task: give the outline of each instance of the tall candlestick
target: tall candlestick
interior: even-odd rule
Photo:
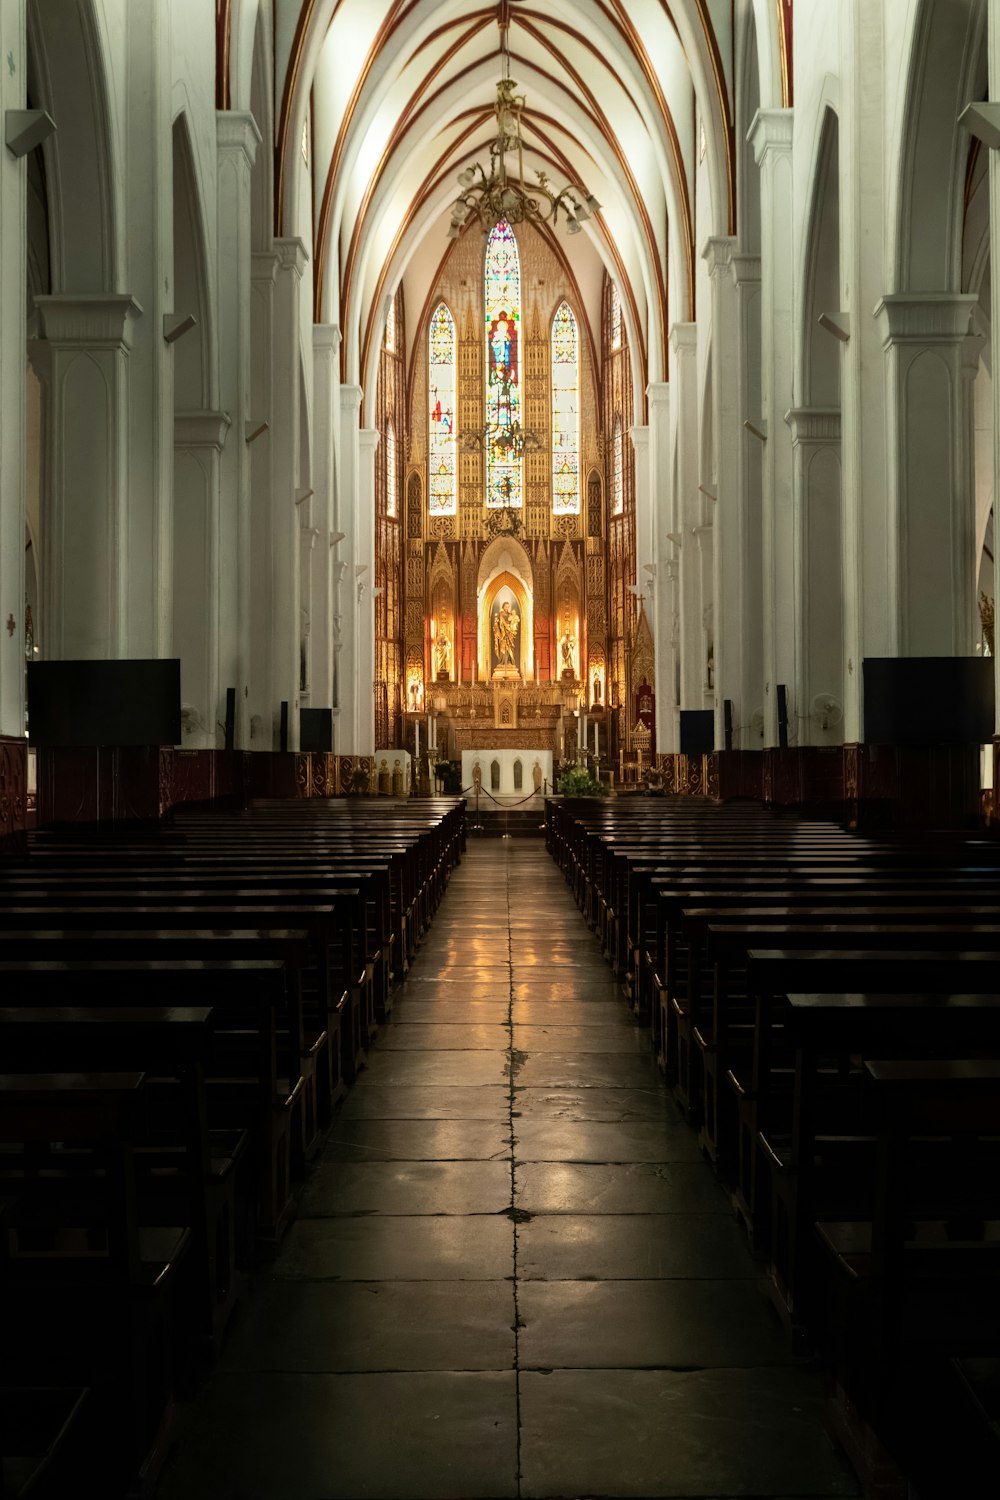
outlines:
[[[416,764],[419,760],[420,750],[420,726],[419,719],[415,719],[414,723],[415,733],[414,771],[414,776],[416,773]]]

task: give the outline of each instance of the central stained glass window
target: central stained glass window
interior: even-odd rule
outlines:
[[[553,514],[580,514],[579,447],[579,342],[577,322],[568,304],[564,300],[558,308],[553,321],[551,337],[552,369],[552,400]]]
[[[522,404],[520,353],[521,297],[519,256],[513,232],[507,220],[501,220],[490,233],[487,243],[485,261],[486,363],[486,424],[492,433],[486,452],[486,503],[488,508],[522,507],[522,460],[516,443],[509,442],[521,430]]]

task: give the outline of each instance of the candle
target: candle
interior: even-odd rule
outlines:
[[[420,746],[419,719],[415,719],[414,723],[415,733],[414,774],[416,774],[416,764],[419,760],[420,750]]]

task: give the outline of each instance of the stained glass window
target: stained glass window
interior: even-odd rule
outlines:
[[[509,439],[521,428],[520,341],[520,270],[516,240],[509,224],[502,219],[490,233],[487,243],[485,261],[486,360],[486,422],[498,439],[488,442],[486,456],[486,503],[489,508],[522,506],[522,461],[519,453],[510,446]]]
[[[552,361],[552,408],[553,510],[555,514],[580,514],[579,427],[579,339],[577,322],[568,304],[564,300],[557,309],[553,322],[551,339]]]
[[[387,315],[385,333],[385,349],[390,352],[396,352],[397,331],[396,300],[394,296],[390,301]]]
[[[624,501],[623,440],[621,419],[616,417],[613,435],[612,514],[617,515],[622,513],[624,508]]]
[[[457,513],[455,424],[456,390],[456,340],[454,320],[446,305],[441,302],[431,318],[429,334],[429,510],[431,515],[453,515]]]
[[[396,518],[398,514],[397,451],[394,423],[390,421],[387,427],[385,443],[386,478],[386,515],[391,518]]]
[[[611,282],[611,350],[619,350],[622,346],[622,311],[620,299],[616,284]]]

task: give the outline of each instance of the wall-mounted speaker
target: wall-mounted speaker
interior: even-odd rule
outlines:
[[[287,700],[281,700],[280,707],[279,747],[282,752],[288,751],[288,704]]]
[[[226,689],[225,738],[225,750],[230,751],[235,748],[235,724],[236,690],[233,686]]]
[[[723,704],[724,716],[724,745],[726,750],[729,751],[733,749],[733,704],[731,699],[725,699]]]
[[[788,748],[788,742],[787,688],[785,684],[777,684],[778,731],[779,748]]]

